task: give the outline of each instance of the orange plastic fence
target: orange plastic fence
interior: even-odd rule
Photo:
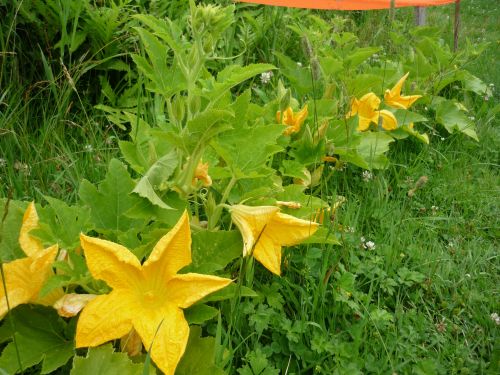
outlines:
[[[278,6],[299,8],[320,9],[355,10],[386,9],[391,8],[391,0],[234,0],[238,2],[253,3]],[[394,0],[394,7],[421,6],[431,6],[448,4],[457,2],[455,0]]]

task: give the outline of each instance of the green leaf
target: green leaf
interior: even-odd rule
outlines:
[[[436,112],[436,121],[445,127],[448,132],[452,134],[455,130],[461,132],[479,142],[475,129],[475,124],[461,111],[456,103],[450,100],[442,99],[444,100],[438,101]]]
[[[163,190],[166,188],[168,179],[172,174],[177,166],[178,162],[177,154],[174,150],[159,158],[139,181],[133,191],[135,193],[142,197],[148,199],[153,204],[164,209],[173,209],[165,203],[154,190]]]
[[[69,249],[73,249],[79,246],[80,241],[79,236],[81,232],[86,233],[92,226],[90,219],[90,211],[88,207],[74,206],[70,206],[60,200],[47,196],[43,197],[50,204],[42,209],[37,208],[40,220],[39,224],[40,228],[33,230],[33,234],[41,239],[43,243],[50,245],[58,243],[61,248]]]
[[[176,375],[224,375],[224,371],[214,364],[216,342],[214,337],[201,337],[201,328],[197,326],[191,326],[189,340],[184,354],[176,369]]]
[[[237,296],[254,298],[259,296],[258,294],[250,288],[243,286],[239,286],[233,283],[224,288],[205,297],[199,302],[201,303],[221,301],[233,298]]]
[[[218,101],[225,93],[233,87],[261,73],[276,69],[276,67],[270,64],[252,64],[245,66],[229,65],[218,74],[216,83],[214,84],[212,89],[202,93],[214,102]]]
[[[110,344],[109,344],[98,347],[89,349],[86,357],[76,356],[73,361],[73,366],[70,373],[72,375],[85,375],[94,374],[117,375],[142,375],[144,365],[141,363],[134,363],[129,359],[127,354],[114,352],[113,346]]]
[[[14,201],[10,200],[8,208],[8,213],[0,227],[0,259],[2,262],[6,262],[25,257],[26,256],[20,247],[18,239],[24,213],[28,204],[27,202]],[[4,217],[7,199],[3,198],[0,201],[0,220]]]
[[[137,203],[136,199],[130,196],[135,184],[128,172],[124,164],[116,159],[111,159],[106,177],[97,188],[86,180],[82,181],[79,192],[80,199],[91,209],[91,217],[97,231],[126,231],[132,226],[138,224],[137,220],[131,219],[124,214]]]
[[[41,374],[47,374],[52,372],[66,363],[74,354],[73,348],[74,344],[72,340],[65,337],[66,323],[59,317],[54,309],[40,306],[22,305],[15,309],[8,315],[6,319],[12,319],[14,324],[16,341],[23,370],[42,362],[42,367]],[[0,357],[0,368],[6,371],[10,374],[18,373],[20,371],[16,349],[14,342],[10,342],[3,351]],[[5,336],[10,329],[11,324],[5,324],[2,328],[1,336]]]
[[[353,53],[349,54],[344,60],[344,68],[351,69],[355,68],[363,62],[374,54],[380,51],[380,47],[364,47],[355,49]]]
[[[268,160],[272,155],[282,150],[282,147],[277,145],[277,139],[283,131],[282,127],[273,125],[255,127],[241,128],[228,131],[218,137],[218,139],[211,143],[214,148],[220,156],[224,159],[231,169],[245,176],[249,174],[265,167]]]
[[[197,304],[192,306],[184,311],[185,317],[189,324],[201,324],[216,317],[220,311],[213,307],[209,306],[205,304]]]
[[[192,234],[192,263],[189,267],[190,272],[205,273],[212,273],[215,271],[223,269],[231,261],[242,255],[243,249],[243,243],[239,231],[199,231]]]
[[[382,132],[365,132],[361,134],[361,141],[357,148],[359,155],[363,157],[366,161],[370,169],[383,169],[387,167],[389,163],[387,157],[383,154],[388,151],[390,143],[394,142],[394,139],[389,134]]]

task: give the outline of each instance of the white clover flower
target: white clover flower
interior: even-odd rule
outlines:
[[[366,170],[364,172],[363,170],[362,177],[363,181],[368,182],[373,179],[373,175],[370,171]]]
[[[269,72],[265,72],[261,73],[260,79],[262,84],[268,84],[270,81],[273,75],[273,72],[271,71],[267,71]]]
[[[376,248],[376,246],[374,242],[372,241],[368,241],[364,243],[364,245],[365,249],[370,250],[375,250]]]
[[[500,325],[500,316],[496,313],[492,313],[490,316],[490,318],[494,321],[496,325]]]

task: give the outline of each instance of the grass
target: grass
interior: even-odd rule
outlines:
[[[499,267],[498,250],[499,185],[498,166],[500,142],[494,103],[500,97],[497,90],[492,98],[471,98],[481,142],[477,143],[460,135],[433,137],[429,148],[405,142],[391,149],[392,168],[374,173],[372,178],[365,181],[359,168],[351,167],[322,183],[323,196],[347,196],[347,202],[333,220],[349,228],[342,236],[342,245],[322,248],[311,246],[287,252],[285,277],[278,279],[256,270],[255,287],[262,293],[259,299],[238,305],[240,317],[231,336],[232,374],[237,367],[242,375],[279,373],[278,369],[288,368],[288,374],[494,374],[500,370],[500,351],[497,326],[490,316],[500,312],[498,301]],[[84,178],[96,182],[103,178],[110,158],[118,156],[117,139],[119,135],[99,112],[73,94],[64,78],[60,77],[57,86],[37,85],[31,94],[13,84],[0,94],[0,196],[11,194],[16,199],[41,201],[44,194],[70,201],[76,201],[79,183]],[[462,37],[477,43],[479,37],[492,43],[484,54],[469,64],[469,69],[486,82],[500,88],[500,64],[497,59],[499,30],[496,26],[500,7],[487,0],[469,0],[462,3]],[[367,44],[384,40],[388,13],[381,11],[358,16],[356,30]],[[452,27],[452,6],[427,9],[429,25],[439,25],[445,20]],[[405,28],[412,24],[412,9],[398,11],[396,18]],[[429,181],[410,198],[407,193],[422,175]],[[218,327],[214,323],[206,329],[214,335]],[[365,246],[371,240],[376,247]],[[65,108],[55,103],[68,103]],[[447,39],[452,43],[450,30]]]

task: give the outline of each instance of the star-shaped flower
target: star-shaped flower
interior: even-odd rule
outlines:
[[[282,114],[281,111],[277,111],[276,116],[276,121],[281,124],[287,125],[287,127],[284,131],[284,135],[290,135],[294,133],[298,133],[300,131],[301,127],[308,115],[308,108],[307,103],[298,113],[294,113],[291,107],[288,107]]]
[[[139,334],[146,349],[150,351],[151,358],[166,375],[173,375],[177,365],[185,350],[189,334],[189,328],[182,309],[187,308],[205,296],[228,285],[232,280],[219,277],[193,273],[177,274],[179,270],[191,263],[191,235],[187,213],[185,212],[171,231],[161,238],[152,251],[147,261],[143,264],[126,248],[113,242],[81,235],[81,242],[89,270],[94,278],[105,281],[113,290],[109,294],[96,297],[85,306],[79,318],[76,333],[76,347],[94,347],[110,340],[126,336],[133,328]]]
[[[273,206],[258,206],[234,205],[229,208],[231,215],[233,221],[240,231],[242,235],[244,244],[243,255],[247,256],[252,254],[261,264],[276,275],[280,275],[281,271],[281,250],[282,246],[292,246],[300,243],[315,233],[318,228],[318,224],[307,220],[302,220],[290,215],[280,213],[280,208]]]
[[[38,216],[33,202],[28,205],[24,215],[19,237],[19,244],[27,257],[15,260],[9,263],[3,264],[3,268],[5,277],[5,290],[2,284],[0,290],[0,319],[4,317],[9,308],[12,309],[20,304],[33,303],[46,305],[50,305],[61,296],[61,290],[57,290],[40,299],[39,293],[47,279],[53,274],[52,265],[58,251],[57,245],[44,249],[41,242],[37,239],[29,235],[30,231],[38,227]],[[6,297],[8,297],[8,306]]]
[[[401,96],[401,90],[403,85],[409,74],[407,73],[397,82],[395,86],[391,89],[386,90],[384,97],[386,104],[392,107],[400,109],[406,109],[410,107],[413,103],[421,97],[421,95]]]
[[[372,92],[366,94],[358,100],[357,98],[353,98],[350,111],[347,115],[347,117],[351,117],[357,114],[359,119],[357,131],[367,131],[371,123],[378,124],[380,116],[382,119],[382,127],[386,130],[393,130],[397,128],[397,121],[394,115],[389,110],[379,110],[381,100]]]

